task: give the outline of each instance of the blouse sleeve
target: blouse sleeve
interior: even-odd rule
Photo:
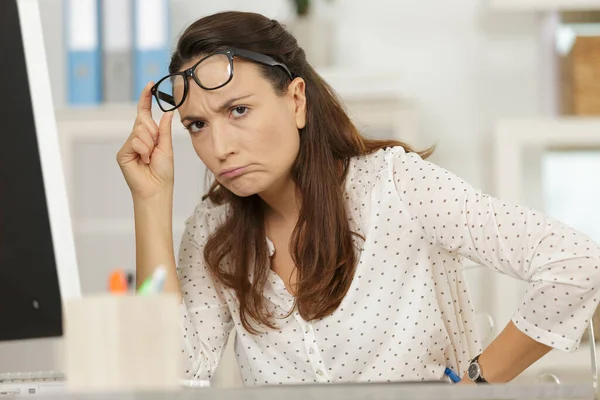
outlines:
[[[528,283],[527,291],[511,320],[521,331],[539,342],[564,351],[575,351],[600,299],[600,247],[585,235],[540,213],[520,205],[508,204],[481,192],[448,171],[422,159],[416,153],[406,153],[401,149],[396,151],[393,160],[393,179],[402,202],[412,218],[417,220],[427,234],[444,249],[457,253],[471,260]]]
[[[182,340],[183,378],[206,380],[211,378],[219,364],[233,324],[229,309],[223,298],[222,289],[212,279],[205,265],[203,250],[208,234],[208,227],[205,207],[198,206],[194,215],[186,221],[186,228],[181,241],[177,271],[183,296],[183,300],[180,306],[182,330]]]

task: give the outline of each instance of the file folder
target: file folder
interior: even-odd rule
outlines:
[[[68,103],[73,106],[86,105],[96,105],[102,101],[102,67],[101,63],[100,12],[98,0],[66,0],[66,9],[67,69]]]
[[[168,74],[169,55],[169,27],[170,13],[168,0],[134,0],[134,41],[135,45],[134,70],[134,91],[133,100],[137,101],[143,89],[149,81],[157,82],[159,79]]]
[[[102,12],[101,16],[102,22],[103,66],[104,73],[103,86],[103,98],[105,102],[129,102],[133,97],[133,56],[132,52],[133,36],[133,0],[102,0]]]

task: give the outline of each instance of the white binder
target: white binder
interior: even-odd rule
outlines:
[[[103,84],[104,102],[130,102],[133,97],[133,55],[132,51],[133,35],[133,0],[102,0],[102,35],[104,75]]]

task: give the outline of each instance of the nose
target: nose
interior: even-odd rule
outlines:
[[[227,124],[220,124],[218,125],[213,125],[213,129],[211,130],[212,138],[213,155],[221,161],[225,161],[229,156],[238,153],[238,148],[235,136]]]

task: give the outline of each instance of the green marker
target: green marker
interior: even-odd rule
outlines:
[[[153,274],[144,281],[138,290],[138,295],[147,295],[161,292],[163,289],[166,277],[166,270],[164,266],[160,265],[155,269]]]
[[[150,277],[149,277],[145,280],[139,288],[137,293],[139,294],[137,295],[146,295],[152,292],[153,280],[151,275]]]

